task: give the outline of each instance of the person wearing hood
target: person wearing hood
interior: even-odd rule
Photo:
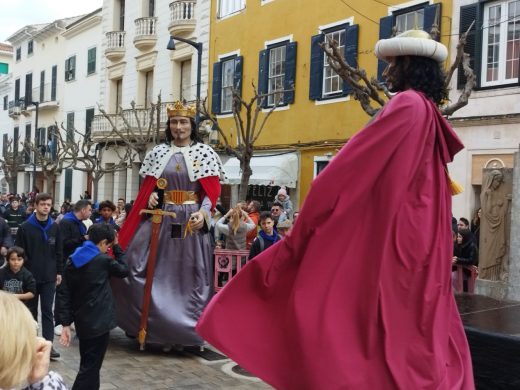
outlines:
[[[478,266],[478,249],[475,243],[472,232],[468,229],[463,228],[458,230],[456,242],[454,244],[454,253],[452,263],[455,268],[451,270],[456,272],[456,265],[461,265],[465,266],[464,270],[463,291],[467,293],[468,289],[467,280],[471,275],[470,266]]]
[[[282,186],[279,190],[277,194],[274,199],[275,202],[280,202],[287,217],[287,218],[292,219],[293,209],[293,205],[287,192],[286,188]]]
[[[95,224],[88,230],[88,238],[68,259],[65,267],[63,288],[58,292],[58,299],[60,303],[60,317],[63,324],[63,328],[60,343],[65,346],[70,346],[71,332],[70,325],[74,321],[80,347],[80,368],[73,386],[74,390],[86,389],[91,390],[100,388],[100,371],[109,340],[109,332],[117,326],[116,320],[115,303],[110,285],[110,277],[124,278],[128,276],[129,270],[124,258],[124,252],[118,244],[117,238],[114,228],[107,224]],[[111,258],[106,252],[111,245],[115,259]]]

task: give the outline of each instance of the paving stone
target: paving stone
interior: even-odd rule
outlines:
[[[148,348],[144,351],[139,351],[136,341],[128,339],[120,329],[116,329],[111,333],[109,347],[106,354],[101,372],[101,390],[127,389],[138,390],[142,389],[207,390],[225,389],[238,390],[273,389],[263,382],[253,382],[247,379],[240,379],[229,376],[221,370],[222,365],[229,363],[229,359],[219,362],[208,362],[196,356],[185,353],[173,352],[165,353],[158,347]],[[55,346],[61,354],[61,359],[51,363],[51,369],[59,373],[64,379],[69,388],[71,388],[79,367],[79,342],[75,339],[69,348],[59,346],[56,337]]]

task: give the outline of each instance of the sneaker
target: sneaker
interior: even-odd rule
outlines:
[[[57,336],[61,336],[63,328],[63,327],[60,323],[60,325],[55,326],[54,330],[54,334]]]
[[[61,355],[59,355],[61,354],[52,347],[50,355],[51,360],[59,359]]]

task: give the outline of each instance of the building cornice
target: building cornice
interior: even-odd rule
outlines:
[[[455,118],[450,118],[449,121],[453,127],[458,128],[462,127],[485,126],[496,125],[511,124],[515,124],[520,123],[520,113],[516,113],[512,114],[508,114],[487,116],[474,116]]]
[[[67,26],[65,31],[63,31],[62,36],[69,39],[85,31],[98,25],[102,22],[101,7],[95,11],[78,20]]]

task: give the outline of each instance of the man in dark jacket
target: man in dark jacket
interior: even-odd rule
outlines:
[[[4,217],[10,228],[14,239],[16,236],[16,232],[21,223],[25,220],[26,213],[25,208],[20,206],[19,199],[13,196],[10,202],[10,208],[7,208],[4,214]]]
[[[42,334],[45,339],[52,342],[54,336],[53,313],[53,305],[56,286],[60,284],[63,266],[62,259],[62,246],[60,232],[58,226],[49,216],[52,205],[52,197],[45,193],[41,193],[36,196],[35,205],[35,212],[24,222],[19,227],[16,237],[16,245],[24,249],[26,254],[26,267],[33,275],[36,281],[36,292],[35,297],[26,303],[37,322],[38,316],[38,303],[41,299],[42,327]],[[55,359],[61,356],[53,347],[51,353],[51,358]]]
[[[1,217],[0,218],[0,255],[2,256],[6,256],[7,252],[7,251],[13,244],[13,242],[11,234],[10,229],[6,221]],[[0,260],[0,267],[2,266],[3,262],[4,261]]]
[[[83,199],[75,203],[72,211],[66,213],[59,223],[59,227],[63,245],[63,258],[65,262],[71,254],[88,239],[87,232],[87,228],[83,221],[89,219],[92,213],[91,201]],[[55,323],[54,331],[57,336],[61,335],[62,327],[61,319],[59,317],[60,310],[59,305],[59,300],[56,300],[54,317]],[[57,296],[61,288],[61,287],[57,287]]]
[[[100,388],[100,378],[99,373],[109,341],[109,331],[117,326],[116,321],[115,303],[110,285],[110,276],[125,278],[128,274],[128,267],[124,260],[124,253],[118,244],[116,234],[112,226],[105,224],[94,224],[89,231],[89,239],[69,257],[65,269],[65,276],[63,286],[57,295],[60,302],[60,317],[63,323],[63,329],[60,341],[63,345],[68,346],[71,340],[70,324],[74,322],[80,346],[80,369],[73,386],[73,390],[94,390]],[[115,260],[105,253],[112,244]]]

